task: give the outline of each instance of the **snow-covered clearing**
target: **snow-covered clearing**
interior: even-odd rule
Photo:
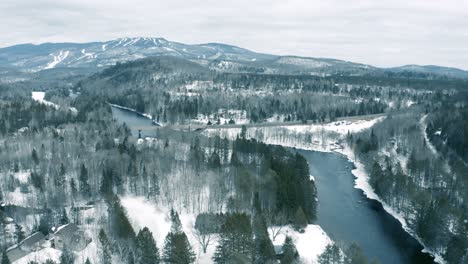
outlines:
[[[318,263],[318,256],[323,253],[327,245],[333,242],[328,236],[322,229],[319,225],[308,225],[305,229],[305,233],[300,233],[289,227],[284,228],[276,238],[274,243],[277,244],[282,245],[286,237],[286,236],[290,236],[293,240],[299,253],[302,263],[307,264],[314,264]]]
[[[426,142],[426,144],[430,150],[434,155],[438,156],[437,150],[436,149],[432,144],[429,139],[426,132],[427,124],[427,120],[426,120],[428,115],[426,113],[420,120],[420,124],[424,138]]]
[[[40,103],[50,106],[55,107],[53,108],[58,109],[59,107],[58,105],[49,101],[45,100],[44,101],[45,93],[46,92],[39,91],[35,91],[37,92],[32,92],[32,99]]]
[[[127,196],[121,198],[122,204],[127,211],[132,225],[136,232],[146,226],[152,233],[159,249],[162,250],[164,244],[165,236],[169,233],[171,226],[170,218],[169,217],[170,209],[164,207],[158,206],[142,197],[135,197]],[[204,254],[202,249],[195,236],[195,232],[194,228],[196,215],[180,212],[179,214],[183,229],[187,236],[193,249],[197,256],[197,263],[212,263],[212,259],[215,249],[215,245],[209,246],[206,254]]]
[[[355,133],[369,128],[381,121],[386,117],[379,117],[369,120],[340,121],[324,124],[308,124],[292,126],[260,127],[252,127],[247,129],[247,138],[255,138],[268,144],[279,145],[287,147],[293,147],[303,149],[329,152],[338,149],[342,148],[338,143],[345,138],[348,133]],[[222,128],[218,129],[206,129],[203,133],[208,136],[213,136],[218,135],[223,138],[226,137],[232,140],[236,138],[241,132],[241,128]]]
[[[122,204],[127,211],[132,225],[137,232],[144,227],[148,227],[153,234],[157,244],[158,248],[162,249],[164,245],[164,240],[167,234],[170,230],[171,225],[169,217],[169,209],[157,205],[147,200],[143,197],[138,197],[126,196],[121,198]],[[317,258],[324,250],[327,244],[333,243],[319,225],[308,225],[304,233],[300,233],[289,227],[284,228],[276,238],[276,243],[282,244],[286,235],[290,235],[293,239],[304,263],[311,264],[317,263]],[[180,217],[183,228],[197,256],[196,263],[204,264],[207,263],[213,263],[212,258],[216,247],[216,243],[209,246],[206,254],[204,254],[202,249],[196,238],[194,228],[196,215],[181,212]]]

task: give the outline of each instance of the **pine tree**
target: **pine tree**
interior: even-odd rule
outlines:
[[[324,252],[319,256],[318,261],[321,264],[338,264],[342,263],[341,259],[341,255],[340,250],[335,244],[331,245],[329,243],[326,247]]]
[[[85,264],[92,264],[90,260],[89,259],[88,257],[85,262]]]
[[[62,253],[60,257],[60,264],[74,264],[75,257],[73,252],[72,252],[66,248],[62,251]]]
[[[307,226],[308,222],[307,218],[302,208],[303,207],[299,207],[296,212],[295,214],[294,221],[294,228],[297,230],[302,230]]]
[[[182,228],[178,213],[173,210],[172,209],[170,214],[171,220],[171,231],[166,235],[163,256],[163,261],[166,263],[183,264],[187,264],[195,262],[195,253],[194,253],[186,235],[183,231]]]
[[[62,212],[59,222],[62,225],[68,224],[70,222],[65,208],[64,209],[63,207]]]
[[[104,230],[102,228],[99,233],[98,237],[100,244],[100,248],[101,256],[100,254],[101,262],[103,264],[111,264],[112,260],[111,250],[111,246],[106,234]]]
[[[219,242],[213,257],[214,263],[226,263],[236,256],[241,256],[250,260],[253,254],[252,247],[253,243],[252,232],[252,228],[250,223],[250,219],[246,214],[240,213],[235,213],[226,217],[225,223],[221,226],[221,230],[219,236]]]
[[[14,231],[15,238],[17,243],[20,243],[23,239],[24,241],[25,236],[22,226],[18,225],[20,224],[15,224],[15,233]]]
[[[11,264],[11,263],[7,255],[6,251],[4,251],[2,255],[2,257],[1,264]]]
[[[281,264],[288,264],[297,263],[299,256],[298,252],[291,237],[287,236],[286,237],[284,243],[282,247],[283,256],[281,260]]]
[[[156,245],[153,235],[147,227],[145,227],[141,230],[140,230],[136,238],[137,254],[137,263],[142,264],[156,264],[160,263],[159,251]]]
[[[367,260],[361,249],[357,244],[353,242],[349,247],[347,251],[346,252],[345,263],[348,264],[366,264],[367,262]]]
[[[35,164],[36,165],[40,164],[39,163],[39,160],[37,152],[34,148],[32,151],[32,159]]]
[[[275,252],[274,247],[269,237],[269,236],[265,220],[261,212],[255,214],[253,222],[254,238],[255,250],[253,259],[254,263],[261,264],[268,263],[272,263],[276,261],[276,256]]]
[[[195,255],[185,233],[183,231],[179,233],[175,233],[170,232],[166,237],[165,241],[163,259],[165,263],[183,264],[187,264],[195,262]]]
[[[87,197],[89,194],[90,196],[90,187],[88,181],[89,177],[88,175],[88,171],[84,164],[81,165],[81,166],[79,178],[79,185],[81,194],[85,197]]]

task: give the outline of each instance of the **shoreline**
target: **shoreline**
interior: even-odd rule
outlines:
[[[354,164],[355,168],[350,171],[354,175],[355,179],[354,184],[355,182],[354,188],[362,191],[365,197],[379,202],[382,206],[385,211],[397,220],[401,225],[404,231],[417,240],[419,244],[423,247],[422,252],[430,255],[434,258],[434,262],[441,264],[446,264],[446,263],[442,256],[428,249],[426,245],[422,241],[418,235],[409,227],[405,218],[394,208],[390,206],[385,202],[377,195],[372,187],[369,183],[369,176],[365,169],[363,164],[357,159],[351,159],[354,154],[347,146],[340,149],[335,149],[329,152],[340,154],[346,157],[350,162]],[[313,150],[313,151],[326,152],[328,151]]]
[[[153,121],[153,116],[147,113],[143,113],[139,112],[134,109],[127,107],[122,106],[115,104],[109,103],[111,102],[106,101],[106,103],[113,107],[114,107],[125,110],[130,111],[134,113],[149,119],[152,121]]]

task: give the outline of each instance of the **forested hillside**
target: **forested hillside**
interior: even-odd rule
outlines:
[[[14,263],[256,263],[370,263],[358,244],[328,236],[317,224],[320,190],[306,159],[289,147],[345,154],[352,161],[363,166],[364,178],[388,211],[441,263],[458,264],[468,262],[468,138],[467,83],[465,79],[435,71],[384,70],[335,60],[288,57],[275,58],[227,47],[208,44],[238,56],[259,56],[264,59],[258,63],[245,59],[234,68],[218,59],[199,60],[192,56],[159,56],[133,60],[100,69],[57,69],[39,71],[22,79],[7,78],[0,85],[0,245],[3,257]],[[122,121],[112,109],[117,107],[152,124],[144,127]],[[61,244],[66,239],[79,242]],[[318,63],[322,68],[312,75]]]

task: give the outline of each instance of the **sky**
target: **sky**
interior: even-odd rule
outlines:
[[[0,0],[0,47],[23,43],[104,41],[122,37],[163,37],[169,40],[190,44],[213,42],[231,44],[259,52],[283,55],[293,55],[342,59],[382,67],[390,67],[410,64],[450,66],[468,70],[468,0],[280,0],[107,0]]]

